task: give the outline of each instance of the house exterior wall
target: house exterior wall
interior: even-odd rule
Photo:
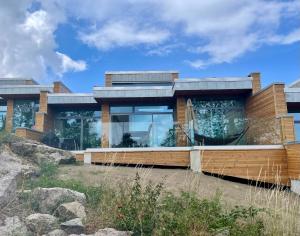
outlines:
[[[251,76],[253,80],[252,81],[252,94],[254,94],[260,91],[261,89],[261,81],[260,77],[261,77],[259,72],[254,72],[249,75],[250,76]]]
[[[39,141],[40,141],[43,135],[43,133],[36,130],[32,130],[27,128],[17,128],[15,134],[17,135],[15,136],[22,137],[28,139]]]
[[[281,121],[281,117],[287,116],[287,106],[285,100],[284,88],[284,84],[273,84],[265,89],[258,92],[248,98],[246,102],[246,116],[248,123],[249,128],[246,136],[248,143],[257,144],[278,144],[283,142],[286,140],[292,141],[294,134],[290,134],[289,132],[291,128],[286,124],[291,123],[290,117],[288,122],[288,120]]]
[[[175,108],[176,116],[175,121],[177,122],[176,131],[176,145],[179,146],[186,146],[187,144],[187,140],[186,136],[184,132],[186,121],[186,101],[185,97],[177,97],[176,100],[176,110]]]
[[[13,124],[13,109],[14,103],[13,99],[8,99],[7,102],[7,108],[6,119],[5,130],[8,132],[12,132]]]
[[[300,180],[300,144],[289,144],[285,145],[287,155],[288,173],[290,179],[293,180]]]
[[[54,124],[54,118],[52,110],[49,108],[48,103],[48,92],[46,91],[41,91],[40,96],[39,105],[40,103],[39,110],[35,116],[35,128],[37,131],[44,132],[48,132],[51,130],[53,130]]]
[[[107,87],[111,87],[112,85],[112,75],[110,74],[105,74],[105,86]]]
[[[65,86],[62,82],[58,81],[55,81],[53,84],[54,88],[53,86],[53,92],[56,93],[69,93],[71,92],[69,88]]]
[[[104,103],[101,105],[102,119],[102,134],[101,143],[101,147],[105,148],[109,147],[109,128],[110,118],[109,105],[108,103]]]

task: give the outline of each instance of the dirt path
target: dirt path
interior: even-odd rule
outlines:
[[[300,201],[296,195],[288,191],[279,191],[262,188],[258,188],[245,184],[224,180],[219,178],[198,173],[194,173],[190,170],[182,169],[141,168],[127,167],[118,167],[95,165],[88,166],[64,166],[60,167],[59,178],[64,179],[72,179],[79,180],[89,185],[96,186],[102,183],[107,183],[113,185],[125,181],[132,181],[135,177],[137,171],[141,177],[142,181],[146,182],[151,181],[155,183],[163,183],[167,190],[178,194],[181,190],[188,191],[195,191],[200,197],[211,198],[219,191],[222,195],[223,200],[230,205],[247,205],[252,204],[263,207],[270,206],[274,207],[274,204],[277,204],[279,208],[286,207],[286,202],[295,202],[298,206]]]

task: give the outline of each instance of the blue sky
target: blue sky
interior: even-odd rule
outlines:
[[[0,2],[0,28],[6,32],[6,36],[0,38],[0,77],[32,77],[42,83],[49,83],[55,80],[61,80],[75,92],[90,92],[93,85],[103,85],[104,72],[114,70],[179,70],[181,78],[245,76],[254,71],[261,71],[263,86],[273,82],[284,82],[288,84],[300,77],[300,1],[230,0],[226,1],[216,0],[207,1],[185,0],[128,0],[89,0],[85,1],[73,0],[53,0],[45,1],[25,0],[21,1],[13,0]]]

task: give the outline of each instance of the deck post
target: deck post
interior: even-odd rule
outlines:
[[[300,180],[291,180],[291,191],[299,195],[300,195]]]
[[[201,172],[202,170],[201,165],[201,161],[200,150],[195,149],[191,149],[190,152],[190,167],[193,172]]]
[[[84,164],[86,165],[87,164],[91,164],[91,153],[89,152],[85,152],[84,155]]]

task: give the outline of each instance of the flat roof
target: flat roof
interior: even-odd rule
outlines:
[[[48,94],[48,104],[93,104],[97,103],[92,93],[57,93],[51,94],[52,93]]]
[[[285,92],[286,102],[291,103],[300,103],[300,88],[285,88],[284,91]]]
[[[106,71],[105,74],[117,75],[118,74],[167,74],[178,73],[180,72],[176,71],[170,70],[172,71]]]
[[[0,96],[3,95],[33,95],[40,94],[41,91],[46,91],[53,92],[53,87],[52,85],[48,86],[50,85],[3,85],[5,86],[0,86]]]

